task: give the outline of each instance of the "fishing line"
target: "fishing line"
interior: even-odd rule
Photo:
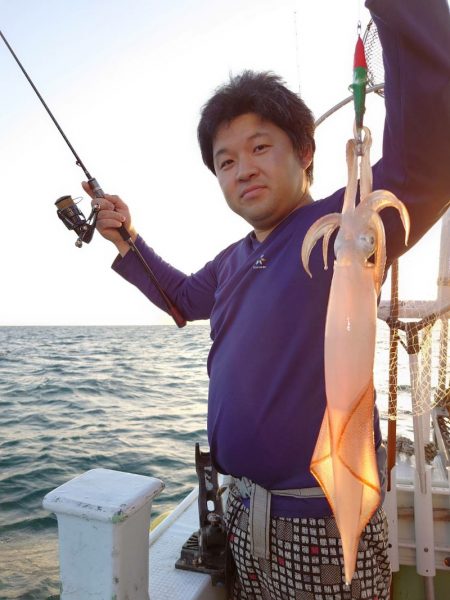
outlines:
[[[357,0],[356,5],[356,14],[357,30],[357,34],[360,35],[361,29],[361,25],[362,5],[362,0]]]
[[[60,198],[54,203],[57,207],[57,214],[69,230],[73,230],[79,235],[75,245],[81,248],[83,243],[90,243],[95,229],[96,221],[99,210],[99,205],[95,203],[87,220],[77,204],[69,194]],[[47,112],[74,156],[76,160],[76,165],[82,169],[87,179],[95,198],[104,198],[104,192],[96,179],[92,177],[49,108],[4,35],[0,29],[0,36]],[[173,303],[162,288],[158,281],[156,276],[136,246],[125,226],[122,224],[118,230],[123,240],[126,241],[141,263],[164,303],[169,313],[179,328],[186,326],[186,321],[179,310]]]
[[[299,55],[298,32],[297,11],[295,9],[294,14],[294,23],[295,45],[295,49],[297,77],[297,84],[298,92],[300,95],[300,66]]]

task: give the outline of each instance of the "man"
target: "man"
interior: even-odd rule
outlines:
[[[166,309],[139,263],[116,229],[124,222],[166,292],[188,320],[210,318],[212,345],[208,360],[209,388],[208,433],[212,457],[219,471],[234,476],[226,518],[231,546],[239,577],[232,598],[253,599],[388,598],[390,574],[386,551],[385,517],[379,508],[362,534],[354,579],[350,588],[344,586],[339,535],[328,504],[308,469],[325,408],[323,353],[324,327],[332,270],[324,271],[319,247],[313,251],[309,264],[314,277],[310,279],[300,265],[300,250],[306,231],[321,215],[342,211],[343,189],[315,203],[309,194],[314,148],[312,115],[302,101],[273,75],[245,72],[221,88],[204,106],[198,132],[203,161],[215,173],[230,208],[245,219],[254,230],[247,236],[224,250],[195,275],[187,276],[164,262],[148,247],[132,225],[128,208],[120,198],[108,195],[101,201],[97,229],[117,246],[120,256],[112,267],[146,294],[151,301]],[[444,213],[450,194],[449,142],[450,64],[450,24],[447,0],[366,0],[376,20],[385,55],[387,113],[382,160],[374,167],[374,189],[386,188],[396,194],[407,206],[412,222],[410,246]],[[386,208],[382,213],[387,239],[388,265],[405,250],[403,228],[396,212]],[[253,504],[256,493],[271,502],[268,526]],[[302,497],[267,495],[269,490],[303,490]],[[382,445],[377,410],[374,414],[375,447]],[[333,264],[331,243],[327,262]],[[261,552],[261,535],[268,543]]]

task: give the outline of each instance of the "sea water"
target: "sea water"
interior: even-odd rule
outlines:
[[[42,500],[46,493],[88,469],[102,467],[157,477],[165,481],[166,489],[154,502],[154,516],[171,509],[195,486],[194,447],[198,441],[202,449],[207,449],[206,422],[207,387],[206,360],[210,345],[209,328],[205,323],[180,330],[171,325],[128,327],[0,327],[0,600],[58,598],[57,520],[42,508]],[[387,407],[388,334],[384,333],[378,341],[375,374],[379,406],[383,417]],[[407,408],[399,428],[411,438]],[[403,393],[409,395],[409,383],[404,383]]]

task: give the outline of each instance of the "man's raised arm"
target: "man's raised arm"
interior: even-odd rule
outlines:
[[[395,193],[408,207],[412,223],[410,241],[414,244],[442,215],[448,205],[450,197],[450,14],[447,0],[367,0],[366,5],[372,12],[383,48],[383,55],[385,67],[385,88],[386,118],[383,143],[383,158],[374,168],[374,189],[385,188]],[[395,233],[401,226],[397,217],[388,209],[383,211],[388,243],[388,253],[391,259],[405,250],[403,243]]]

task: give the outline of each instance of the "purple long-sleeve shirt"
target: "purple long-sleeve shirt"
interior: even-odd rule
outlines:
[[[295,210],[260,244],[251,233],[222,252],[197,273],[188,276],[165,263],[139,236],[137,245],[167,293],[188,320],[210,319],[212,344],[208,360],[208,372],[210,379],[208,407],[208,436],[213,459],[220,472],[249,478],[267,489],[280,489],[310,487],[318,485],[308,469],[326,405],[323,354],[325,321],[332,269],[324,271],[320,245],[313,250],[310,260],[312,280],[300,265],[300,251],[306,231],[320,216],[342,210],[343,189],[330,196]],[[375,18],[384,52],[386,115],[382,159],[375,165],[373,189],[385,188],[395,193],[407,206],[412,222],[409,247],[421,237],[443,213],[450,197],[450,18],[446,0],[367,0],[367,5]],[[125,257],[116,259],[113,268],[161,308],[166,309],[133,252],[128,252]],[[301,499],[273,497],[272,514],[287,516],[325,516],[331,513],[326,499]],[[385,209],[381,214],[386,228],[388,265],[405,250],[403,227],[395,209]],[[376,445],[381,439],[378,415],[375,410],[374,428]],[[330,242],[328,264],[333,264],[333,246]]]

